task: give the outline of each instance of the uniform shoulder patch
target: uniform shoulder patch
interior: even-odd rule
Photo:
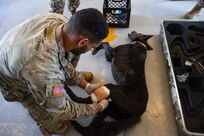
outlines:
[[[54,86],[53,92],[53,96],[59,96],[63,94],[64,94],[65,91],[64,86],[63,84],[58,84]]]

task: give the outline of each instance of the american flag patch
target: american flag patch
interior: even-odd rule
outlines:
[[[59,96],[63,94],[64,94],[64,85],[62,84],[57,84],[59,85],[55,85],[54,88],[53,92],[53,96]]]

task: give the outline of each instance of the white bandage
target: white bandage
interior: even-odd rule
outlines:
[[[102,100],[97,104],[100,104],[102,106],[102,110],[100,111],[102,111],[106,108],[108,107],[109,103],[106,99]]]
[[[103,99],[105,99],[110,95],[110,91],[107,87],[103,86],[102,86],[98,88],[91,94],[91,98],[93,102],[97,102]]]
[[[87,83],[86,88],[85,86],[85,91],[88,92],[86,93],[90,95],[92,92],[93,91],[89,88],[91,88],[90,83]]]
[[[91,95],[91,99],[94,103],[97,102],[97,99],[95,94],[93,92]]]

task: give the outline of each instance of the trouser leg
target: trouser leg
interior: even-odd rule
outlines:
[[[67,130],[69,125],[69,121],[67,120],[62,120],[56,115],[57,116],[53,116],[48,112],[41,106],[36,102],[32,95],[30,95],[22,102],[21,102],[22,104],[28,111],[31,116],[37,123],[38,124],[41,131],[45,136],[50,136],[52,134],[64,134]]]
[[[67,4],[68,9],[73,15],[75,13],[77,8],[78,8],[80,4],[80,0],[66,0],[68,1]]]
[[[199,15],[201,11],[204,6],[204,0],[198,0],[198,3],[194,6],[192,10],[187,13],[186,13],[184,17],[187,19],[192,19],[194,17]]]
[[[51,8],[50,12],[53,13],[63,14],[64,10],[65,2],[65,0],[49,0],[50,8]]]

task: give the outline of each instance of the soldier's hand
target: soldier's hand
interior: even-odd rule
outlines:
[[[100,101],[97,105],[97,111],[100,112],[104,110],[106,108],[107,108],[109,103],[107,99],[104,99]]]
[[[99,84],[95,84],[87,83],[86,88],[85,86],[85,90],[90,96],[98,87],[102,86]]]

